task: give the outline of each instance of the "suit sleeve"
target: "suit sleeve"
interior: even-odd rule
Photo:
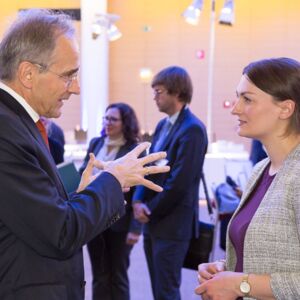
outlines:
[[[170,212],[171,209],[180,203],[191,207],[194,203],[184,203],[185,199],[191,199],[194,197],[183,197],[189,190],[190,184],[195,184],[195,181],[199,181],[200,176],[207,147],[207,140],[205,130],[199,126],[192,126],[182,133],[174,145],[174,148],[170,150],[171,154],[174,159],[174,163],[171,165],[171,169],[163,186],[164,190],[160,193],[156,193],[154,197],[147,203],[147,205],[151,211],[150,219],[160,219]],[[141,190],[138,192],[142,195],[143,191]]]
[[[50,171],[46,169],[47,161],[46,156],[42,160],[43,154],[38,144],[28,140],[29,136],[19,132],[6,122],[1,129],[0,140],[0,188],[1,192],[0,203],[0,234],[3,227],[7,229],[13,239],[18,239],[22,241],[41,255],[50,257],[59,258],[69,257],[96,235],[108,227],[124,213],[124,203],[122,189],[115,177],[108,173],[104,173],[89,185],[85,190],[78,194],[74,194],[71,199],[66,199],[60,193],[56,182],[53,177],[49,175]]]
[[[130,214],[131,221],[130,222],[129,232],[133,232],[139,234],[142,232],[143,224],[136,220],[133,215],[133,211],[131,211]]]

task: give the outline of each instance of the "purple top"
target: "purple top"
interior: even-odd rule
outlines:
[[[235,269],[236,272],[243,272],[243,260],[244,244],[244,240],[246,233],[248,227],[265,194],[272,182],[276,174],[270,176],[269,171],[270,165],[268,165],[264,171],[261,177],[258,181],[255,187],[249,196],[249,197],[232,221],[229,230],[229,236],[230,238],[236,253],[237,261]]]

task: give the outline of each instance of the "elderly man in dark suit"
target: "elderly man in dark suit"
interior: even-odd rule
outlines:
[[[157,190],[162,190],[153,183],[143,178],[145,174],[167,170],[142,166],[165,155],[161,153],[139,159],[136,158],[148,145],[142,144],[124,157],[114,161],[102,164],[92,156],[82,178],[78,191],[69,198],[65,191],[48,148],[47,138],[39,117],[59,117],[63,101],[68,99],[70,95],[79,93],[77,74],[79,67],[79,57],[71,20],[64,15],[56,15],[44,10],[30,10],[22,15],[9,29],[0,44],[0,208],[0,300],[16,299],[21,300],[84,300],[84,284],[82,246],[119,218],[124,212],[124,200],[122,190],[136,184],[144,184]],[[96,179],[91,176],[93,166],[101,167],[105,170]]]
[[[181,268],[192,236],[198,233],[198,198],[200,178],[208,141],[205,126],[196,116],[192,114],[188,106],[192,97],[192,82],[186,71],[182,67],[173,66],[162,70],[153,78],[152,85],[155,100],[160,112],[165,113],[169,116],[159,122],[154,133],[153,142],[150,152],[161,150],[167,151],[167,160],[171,170],[169,174],[148,176],[156,183],[162,185],[165,190],[161,193],[156,193],[144,187],[138,187],[134,196],[134,212],[137,220],[146,224],[144,234],[144,246],[155,300],[180,300]],[[163,164],[163,160],[158,163]]]

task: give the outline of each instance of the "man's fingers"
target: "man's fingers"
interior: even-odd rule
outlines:
[[[167,155],[167,153],[165,152],[156,152],[154,153],[153,153],[141,158],[140,159],[143,165],[151,163],[161,159],[164,159]]]
[[[89,156],[90,157],[86,167],[84,171],[86,173],[91,173],[94,165],[95,157],[93,153],[90,153]]]
[[[143,207],[144,212],[148,217],[151,213],[150,209],[147,207],[148,206],[144,204]]]
[[[94,159],[93,166],[100,170],[103,170],[104,168],[105,163],[101,161]]]
[[[149,221],[149,217],[143,213],[140,213],[137,217],[136,219],[140,222],[143,223],[148,223]]]
[[[157,192],[162,192],[163,190],[163,188],[162,187],[158,185],[153,183],[152,181],[145,179],[143,179],[141,183],[143,185],[148,188]]]
[[[79,185],[76,191],[76,192],[80,192],[81,191],[93,180],[93,176],[92,175],[95,158],[94,154],[92,153],[90,153],[89,156],[90,158],[85,169],[82,174]]]
[[[134,157],[139,157],[140,154],[151,146],[151,143],[147,142],[143,142],[141,143],[135,147],[132,151],[129,152],[129,154],[133,154],[136,156]]]
[[[150,174],[163,173],[167,172],[171,169],[170,168],[169,166],[148,166],[144,168],[145,170],[145,176]]]

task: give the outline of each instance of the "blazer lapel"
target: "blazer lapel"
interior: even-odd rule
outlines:
[[[252,182],[250,177],[250,179],[248,188],[246,188],[246,192],[244,193],[243,194],[240,202],[238,207],[235,211],[233,215],[234,216],[238,213],[245,203],[251,194],[254,189],[256,185],[258,180],[259,180],[265,169],[268,165],[270,161],[268,158],[262,165],[260,168],[255,171],[256,172],[251,175],[252,178],[256,178],[256,180],[252,180]]]
[[[116,156],[116,160],[117,159],[125,155],[132,149],[133,149],[131,146],[126,143],[125,145],[121,146]]]
[[[104,142],[104,138],[100,138],[99,140],[94,147],[95,148],[91,151],[93,152],[95,156],[99,153],[100,150],[103,146]]]
[[[189,109],[184,107],[181,111],[175,123],[171,128],[169,133],[166,137],[163,143],[162,144],[161,149],[163,152],[167,148],[169,144],[172,140],[174,136],[178,131],[182,123],[187,115],[189,111]],[[165,121],[166,123],[166,120]]]

